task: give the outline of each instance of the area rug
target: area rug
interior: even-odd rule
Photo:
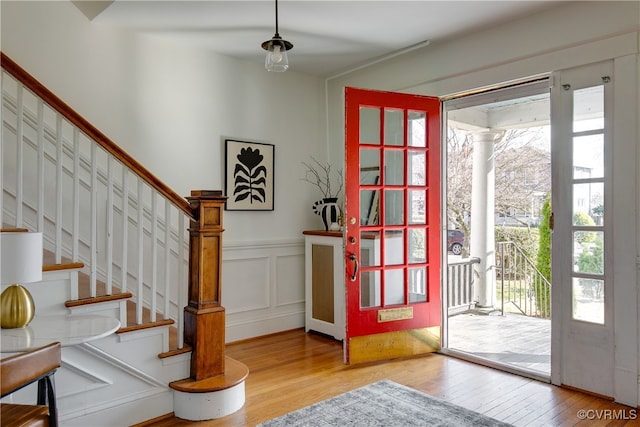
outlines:
[[[410,426],[449,427],[464,427],[468,426],[479,427],[506,427],[510,425],[453,404],[437,399],[426,394],[389,380],[382,380],[284,415],[258,425],[258,427],[327,427],[332,426],[347,427],[406,427]]]

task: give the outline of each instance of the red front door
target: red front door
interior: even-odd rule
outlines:
[[[433,351],[439,349],[441,315],[440,294],[440,102],[437,98],[395,93],[346,88],[346,165],[345,182],[346,330],[345,357],[346,363],[358,363]]]

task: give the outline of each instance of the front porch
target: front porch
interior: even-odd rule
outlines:
[[[507,364],[519,369],[534,371],[545,376],[550,375],[550,358],[551,324],[550,319],[531,317],[519,314],[505,312],[505,314],[479,314],[471,311],[454,315],[448,318],[448,345],[449,349],[457,350],[501,364]]]
[[[500,364],[505,364],[515,369],[529,371],[536,375],[548,377],[550,373],[551,323],[548,296],[550,292],[550,285],[524,256],[520,256],[516,246],[509,242],[498,242],[497,247],[497,254],[495,274],[500,279],[496,281],[495,297],[491,307],[478,307],[474,289],[477,285],[474,267],[480,263],[477,258],[458,259],[458,257],[450,257],[447,270],[447,279],[448,335],[447,346],[449,350],[459,351]]]

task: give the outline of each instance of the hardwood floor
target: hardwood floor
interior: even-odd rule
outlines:
[[[347,366],[342,363],[342,343],[319,334],[306,333],[301,329],[227,345],[226,354],[246,364],[251,371],[246,381],[246,403],[239,411],[226,417],[211,421],[192,422],[169,417],[142,424],[151,427],[212,426],[254,426],[259,423],[342,393],[382,379],[388,379],[422,391],[436,397],[518,426],[640,426],[640,421],[634,420],[637,410],[586,394],[554,386],[460,360],[452,357],[436,354],[357,366]],[[580,420],[577,413],[581,410],[589,411],[589,416],[601,419]]]

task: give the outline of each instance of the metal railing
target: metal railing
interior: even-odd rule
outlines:
[[[527,316],[546,318],[550,318],[550,308],[551,284],[543,274],[537,269],[535,265],[513,241],[497,242],[496,261],[496,273],[497,287],[502,293],[498,296],[503,314],[506,304],[510,304],[519,312]]]

